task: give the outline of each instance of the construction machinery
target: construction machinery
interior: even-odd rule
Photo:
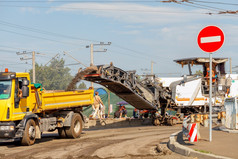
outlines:
[[[175,77],[159,78],[152,75],[148,75],[143,78],[135,74],[135,71],[125,71],[117,67],[112,65],[114,64],[93,66],[95,70],[83,76],[85,80],[97,83],[104,86],[136,108],[138,109],[155,110],[153,116],[155,125],[162,123],[173,125],[181,119],[182,120],[184,116],[197,113],[207,113],[209,110],[208,104],[209,100],[209,75],[208,77],[209,58],[187,58],[183,59],[175,60],[175,62],[183,66],[188,65],[189,70],[189,74],[181,77]],[[213,105],[213,111],[220,111],[224,104],[224,98],[238,95],[238,75],[234,74],[227,74],[225,71],[225,62],[229,60],[226,58],[213,58],[213,66],[211,70],[213,71],[212,85],[213,95],[212,101]],[[196,65],[203,66],[201,70],[194,74],[193,75],[191,67]],[[170,115],[167,110],[173,110],[177,112],[176,114]]]
[[[205,113],[209,111],[209,71],[212,71],[212,98],[213,112],[218,112],[223,108],[225,99],[226,97],[230,97],[238,95],[237,85],[238,85],[238,74],[227,74],[225,71],[225,64],[228,60],[228,58],[213,58],[212,65],[212,69],[209,68],[209,58],[195,57],[197,58],[189,58],[174,60],[175,62],[183,67],[187,65],[188,67],[189,73],[180,77],[175,77],[157,78],[162,84],[163,87],[169,88],[172,94],[171,95],[172,99],[175,103],[175,108],[180,112],[185,114],[198,113]],[[193,73],[192,71],[192,67],[195,67],[197,71]]]
[[[79,137],[82,131],[84,120],[82,113],[82,107],[92,105],[94,92],[92,89],[85,90],[65,91],[47,91],[39,84],[35,84],[31,83],[29,73],[18,73],[5,71],[0,73],[0,142],[13,141],[20,141],[22,145],[33,145],[36,139],[40,139],[43,132],[49,131],[53,131],[57,129],[60,136],[65,137],[75,138]]]
[[[166,112],[167,108],[173,105],[172,97],[169,88],[164,87],[156,81],[155,76],[147,76],[146,78],[140,79],[140,77],[135,74],[135,71],[125,71],[121,69],[110,64],[110,65],[91,66],[95,69],[89,73],[84,75],[84,80],[94,82],[102,85],[139,110],[143,110],[143,109],[153,111],[152,116],[154,120],[154,124],[157,125],[161,123],[168,123],[171,125],[175,123],[176,117],[167,115]],[[159,109],[162,113],[157,113]]]

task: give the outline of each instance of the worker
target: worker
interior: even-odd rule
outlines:
[[[23,97],[22,94],[22,81],[19,81],[18,96],[21,98]]]
[[[215,83],[216,82],[216,78],[217,76],[215,74],[214,70],[212,70],[212,83]],[[206,77],[209,85],[209,81],[210,79],[209,80],[210,76],[210,70],[208,66],[207,69]]]
[[[98,92],[95,92],[94,101],[94,103],[92,107],[93,107],[94,113],[92,117],[93,118],[97,117],[95,116],[97,115],[100,120],[102,117],[102,113],[100,113],[100,109],[103,109],[102,107],[104,107],[104,105],[100,97]],[[101,108],[100,107],[101,104]]]
[[[136,107],[133,111],[133,117],[135,118],[139,118],[139,110],[137,110]]]
[[[125,118],[127,118],[127,111],[124,105],[120,105],[119,111],[120,113],[120,117],[118,118],[122,118],[122,115],[125,115]]]

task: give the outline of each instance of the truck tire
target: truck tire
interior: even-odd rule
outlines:
[[[66,135],[65,128],[58,128],[58,133],[60,138],[66,138],[67,136]]]
[[[65,131],[65,132],[67,136],[67,137],[72,138],[76,138],[80,137],[80,135],[82,131],[82,120],[81,116],[77,113],[75,113],[72,118],[71,122],[71,126],[67,128],[66,126]]]
[[[25,146],[29,146],[34,144],[35,143],[36,131],[36,124],[34,120],[33,119],[29,119],[26,124],[25,129],[23,133],[23,136],[21,141],[21,145]]]

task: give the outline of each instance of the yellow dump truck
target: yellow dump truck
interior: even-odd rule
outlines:
[[[94,92],[92,89],[71,91],[47,91],[42,88],[40,84],[34,84],[30,83],[30,77],[28,73],[2,72],[0,74],[0,142],[13,141],[17,141],[24,145],[33,145],[36,139],[41,139],[42,132],[58,130],[59,135],[62,137],[76,138],[80,136],[84,122],[84,118],[82,114],[82,107],[92,105]]]

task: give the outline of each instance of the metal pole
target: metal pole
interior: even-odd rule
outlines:
[[[153,73],[153,66],[154,62],[152,60],[151,62],[151,76]]]
[[[209,127],[209,140],[211,143],[212,139],[212,53],[210,53],[209,56],[210,60],[209,61],[210,66],[209,71],[210,71],[209,74],[209,82],[210,80],[209,85],[209,110],[210,114],[209,112],[210,117],[209,118],[210,122]]]
[[[51,59],[51,60],[47,62],[44,66],[45,66],[50,62],[56,57],[60,54],[58,53],[52,58]]]
[[[93,44],[90,44],[90,66],[93,66]],[[93,82],[91,82],[91,86],[93,89]]]
[[[110,91],[108,90],[107,94],[108,92],[108,119],[110,115],[109,116],[110,112]]]
[[[36,78],[35,75],[35,51],[33,51],[32,54],[32,60],[33,74],[33,82],[34,84],[36,79],[34,78]]]
[[[94,65],[93,64],[93,44],[90,44],[90,66]]]
[[[68,53],[64,51],[65,55],[66,54],[79,63],[85,67],[87,67],[87,66],[78,60]],[[57,53],[56,57],[58,55]]]
[[[230,74],[232,74],[232,58],[230,58]]]
[[[190,77],[192,74],[192,72],[190,62],[188,63],[189,73]]]

